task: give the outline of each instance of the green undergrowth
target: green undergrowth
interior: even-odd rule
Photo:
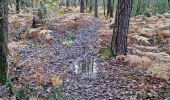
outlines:
[[[101,48],[99,51],[100,56],[104,58],[111,59],[109,58],[114,58],[115,57],[112,53],[111,49],[109,48]]]
[[[65,45],[69,46],[75,42],[71,40],[64,40],[62,44]]]
[[[59,8],[58,12],[60,16],[62,16],[66,13],[64,8],[60,9]]]

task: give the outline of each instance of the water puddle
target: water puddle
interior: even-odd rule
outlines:
[[[96,75],[96,74],[98,71],[97,63],[95,58],[89,55],[85,55],[83,58],[77,59],[74,63],[74,71],[76,74],[91,75]]]

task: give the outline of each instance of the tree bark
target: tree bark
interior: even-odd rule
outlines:
[[[126,55],[127,53],[127,45],[128,31],[130,18],[132,10],[133,0],[118,0],[118,4],[116,13],[115,22],[113,30],[113,33],[111,45],[112,53],[115,55]]]
[[[8,4],[7,0],[0,0],[0,84],[5,84],[7,79],[7,65],[8,67],[7,62],[7,41],[8,25]]]
[[[77,8],[77,0],[74,0],[74,7]]]
[[[38,8],[38,13],[39,21],[42,25],[43,23],[43,16],[42,9],[40,8]]]
[[[87,0],[84,0],[84,9],[86,13],[87,4]]]
[[[138,0],[136,11],[135,15],[140,15],[141,13],[140,14],[141,9],[141,5],[142,1],[140,0]]]
[[[98,17],[98,0],[93,0],[95,1],[94,4],[94,17]]]
[[[92,0],[90,0],[89,3],[89,13],[91,13],[93,9],[93,5]]]
[[[108,0],[107,5],[107,16],[113,17],[113,13],[112,2],[111,0]]]
[[[103,0],[103,1],[104,13],[103,11],[105,17],[106,13],[106,5],[105,0]]]
[[[112,15],[113,17],[114,8],[115,0],[112,0]]]
[[[85,10],[84,5],[84,0],[81,0],[80,3],[80,13],[84,13],[84,8]]]
[[[68,10],[70,5],[70,0],[66,0],[66,5]]]
[[[16,13],[19,13],[19,0],[16,0]]]

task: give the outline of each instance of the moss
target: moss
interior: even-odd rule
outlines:
[[[16,91],[16,98],[17,100],[21,100],[25,99],[25,100],[29,99],[29,94],[28,96],[29,92],[29,89],[23,88]]]
[[[71,40],[63,40],[65,41],[61,44],[69,46],[75,42]]]
[[[110,48],[103,48],[101,49],[100,49],[99,53],[101,57],[106,58],[114,58],[116,56],[114,55],[113,54]]]

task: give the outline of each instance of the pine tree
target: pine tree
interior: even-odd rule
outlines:
[[[98,0],[94,0],[94,17],[98,17]]]
[[[84,13],[84,8],[85,10],[84,4],[84,0],[81,0],[80,3],[80,13]]]
[[[126,55],[127,53],[127,45],[128,31],[130,18],[132,10],[133,0],[118,0],[118,4],[116,13],[115,22],[113,30],[113,34],[112,39],[111,47],[113,54],[118,55]]]
[[[107,5],[107,16],[113,17],[113,11],[112,0],[108,0]]]
[[[16,13],[19,13],[19,0],[16,0]]]
[[[1,4],[0,9],[0,84],[5,84],[5,83],[7,79],[7,57],[6,59],[7,55],[7,40],[8,24],[8,7],[7,9],[8,1],[6,0],[0,0],[0,6]]]

